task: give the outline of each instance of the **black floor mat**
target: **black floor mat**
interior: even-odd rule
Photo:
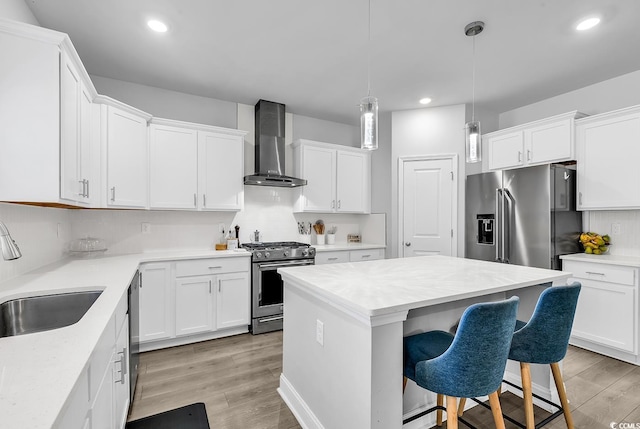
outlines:
[[[126,429],[210,429],[204,403],[195,403],[190,405],[164,412],[151,416],[126,423]]]

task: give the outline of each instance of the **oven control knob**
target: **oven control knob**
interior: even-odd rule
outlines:
[[[283,254],[284,257],[288,257],[289,256],[289,252],[288,251],[284,251]]]
[[[269,258],[270,257],[270,253],[269,252],[265,252],[265,258]]]
[[[308,249],[303,249],[302,253],[305,257],[309,255],[309,253]]]
[[[255,256],[258,258],[261,258],[262,257],[262,253],[260,252],[256,252]]]

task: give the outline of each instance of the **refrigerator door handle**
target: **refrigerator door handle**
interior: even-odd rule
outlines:
[[[514,217],[515,209],[514,211],[515,200],[512,195],[508,189],[504,189],[504,201],[503,203],[506,208],[507,215],[504,219],[504,227],[503,239],[506,244],[503,247],[503,263],[510,263],[511,257],[511,234],[513,223],[515,222]],[[503,206],[503,215],[505,210]]]
[[[500,247],[501,249],[500,241],[503,240],[504,235],[502,218],[500,215],[500,204],[502,197],[502,189],[496,187],[495,204],[496,228],[496,233],[499,235],[495,241],[495,262],[502,262],[502,258],[500,256]]]

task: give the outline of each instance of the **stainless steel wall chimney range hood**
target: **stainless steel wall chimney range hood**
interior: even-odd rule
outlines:
[[[244,185],[286,187],[294,187],[306,185],[306,180],[284,175],[285,169],[285,105],[264,100],[259,100],[255,107],[255,175],[244,176]]]

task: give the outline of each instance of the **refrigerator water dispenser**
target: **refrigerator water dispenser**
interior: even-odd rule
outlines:
[[[494,245],[494,226],[495,218],[494,214],[476,214],[477,226],[477,243],[479,244]]]

